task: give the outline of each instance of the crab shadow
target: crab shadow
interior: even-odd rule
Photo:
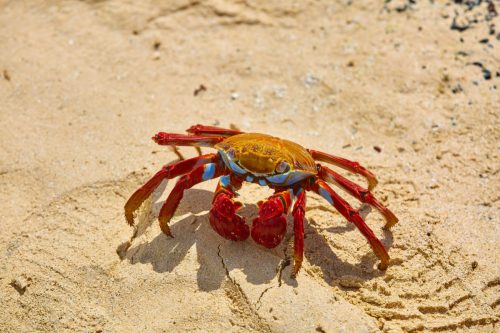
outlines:
[[[274,249],[266,249],[255,243],[251,238],[241,242],[233,242],[220,237],[209,225],[208,212],[211,207],[213,192],[205,190],[193,189],[186,191],[175,215],[187,215],[171,225],[172,238],[160,233],[150,240],[142,242],[138,238],[146,233],[146,229],[153,223],[157,223],[157,214],[163,202],[157,202],[152,205],[152,214],[138,226],[134,241],[123,257],[132,264],[150,264],[156,273],[170,273],[176,269],[192,269],[194,260],[199,266],[197,272],[197,283],[200,290],[209,291],[219,289],[226,278],[234,270],[241,271],[249,283],[256,285],[267,284],[276,278],[288,285],[297,286],[297,281],[289,276],[293,266],[293,245],[288,247],[285,241]],[[339,276],[348,275],[367,280],[384,273],[376,271],[366,274],[366,268],[374,265],[377,260],[375,256],[368,253],[355,265],[346,263],[339,259],[323,236],[306,221],[305,256],[310,264],[320,268],[327,283],[333,285]],[[247,204],[239,212],[249,223],[259,213],[255,204]],[[287,240],[293,239],[293,220],[288,216]],[[392,243],[392,235],[383,240],[384,244]],[[351,226],[345,229],[328,231],[339,232],[351,231]],[[153,195],[153,200],[158,200],[159,195]]]
[[[141,242],[141,238],[152,224],[157,222],[158,212],[163,204],[163,201],[152,203],[150,217],[141,220],[137,226],[137,230],[130,246],[123,257],[133,264],[151,264],[154,271],[161,273],[171,273],[178,267],[183,265],[192,267],[193,255],[199,266],[197,270],[197,282],[200,290],[209,291],[220,288],[228,272],[237,269],[244,273],[248,282],[255,284],[262,284],[269,283],[276,275],[276,268],[281,260],[276,251],[268,251],[251,241],[235,242],[227,240],[219,236],[211,227],[208,220],[208,211],[211,207],[213,192],[195,189],[185,191],[184,197],[176,211],[176,215],[188,215],[170,225],[173,238],[167,236],[162,233],[157,234],[154,238],[145,242]],[[258,213],[257,205],[249,204],[242,208],[239,212],[248,221]],[[152,200],[155,201],[159,199],[160,194],[153,194]],[[259,261],[255,262],[257,251],[259,255]]]
[[[304,255],[310,264],[315,266],[321,269],[323,278],[329,285],[336,286],[342,289],[351,289],[340,284],[343,277],[347,277],[354,280],[361,281],[368,281],[377,277],[383,276],[386,272],[376,269],[379,260],[373,252],[370,247],[364,247],[366,251],[357,263],[353,264],[339,258],[336,252],[340,253],[347,251],[340,245],[332,245],[319,230],[315,226],[307,224],[305,227],[305,251]],[[355,227],[350,223],[343,227],[332,227],[324,229],[329,232],[338,233],[357,232]],[[381,241],[388,251],[392,247],[393,241],[393,237],[390,231],[385,230]],[[367,242],[361,235],[356,242]]]

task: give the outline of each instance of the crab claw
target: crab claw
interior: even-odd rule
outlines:
[[[286,232],[286,219],[282,215],[266,220],[262,219],[260,216],[254,219],[252,225],[252,229],[251,234],[254,241],[262,245],[267,248],[273,248],[280,244],[284,237]]]
[[[249,228],[244,219],[235,213],[243,205],[239,202],[233,201],[227,194],[221,193],[214,200],[212,209],[210,211],[209,216],[210,224],[216,232],[224,238],[236,241],[248,239],[249,234]]]
[[[285,211],[286,207],[283,206],[281,199],[278,196],[272,197],[267,200],[263,202],[259,202],[258,204],[259,210],[259,217],[263,220],[268,220],[281,215],[286,212]]]
[[[284,237],[286,232],[286,220],[283,214],[287,214],[292,201],[289,190],[276,193],[264,201],[258,203],[259,211],[259,216],[255,219],[253,221],[251,234],[254,241],[268,248],[273,248],[280,244]]]

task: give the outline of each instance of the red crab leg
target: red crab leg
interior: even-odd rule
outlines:
[[[160,228],[167,236],[172,236],[169,228],[168,223],[174,214],[180,202],[183,197],[184,191],[201,182],[220,177],[222,175],[228,172],[228,171],[222,163],[208,163],[198,167],[191,172],[180,177],[161,209],[159,215]]]
[[[134,192],[125,205],[125,216],[128,223],[132,226],[134,223],[133,218],[133,214],[140,206],[151,194],[159,185],[164,179],[171,179],[183,175],[204,164],[216,162],[218,159],[218,155],[214,154],[208,154],[181,161],[170,165],[166,165],[141,187]]]
[[[151,138],[159,145],[182,146],[210,147],[224,140],[225,138],[221,136],[205,136],[191,135],[168,133],[164,132],[160,132]]]
[[[352,222],[365,237],[368,241],[376,255],[380,260],[379,269],[383,270],[387,269],[390,258],[385,248],[381,242],[363,220],[356,210],[354,209],[321,179],[319,179],[312,185],[312,190],[320,195],[336,208],[348,221]]]
[[[213,134],[222,136],[227,137],[244,133],[240,131],[232,129],[228,129],[212,126],[207,126],[199,124],[191,126],[189,129],[185,130],[189,133],[196,135],[211,135]]]
[[[297,197],[297,201],[295,202],[293,210],[294,224],[294,268],[292,276],[296,276],[300,269],[302,264],[303,259],[304,243],[304,222],[306,203],[306,192],[303,190],[301,190]]]
[[[249,228],[246,224],[244,219],[235,213],[243,206],[240,202],[233,200],[236,195],[235,191],[241,188],[242,180],[230,175],[227,175],[220,178],[213,201],[213,206],[209,214],[210,223],[213,229],[222,237],[235,241],[244,240],[248,238],[249,234]]]
[[[259,216],[253,220],[251,234],[254,241],[268,248],[274,248],[281,242],[285,235],[286,231],[286,220],[283,214],[287,214],[292,201],[291,196],[289,191],[285,191],[276,193],[263,202],[259,204]]]
[[[194,146],[199,155],[203,154],[202,153],[200,148],[201,146],[212,147],[220,141],[224,140],[224,136],[208,136],[190,135],[169,133],[163,132],[159,132],[152,138],[157,144],[162,145],[169,145],[173,152],[177,155],[180,160],[184,160],[184,158],[176,146]]]
[[[312,156],[316,160],[329,163],[342,168],[350,172],[364,176],[368,181],[368,189],[371,190],[376,186],[378,182],[374,174],[362,166],[357,162],[352,161],[339,157],[335,156],[322,152],[310,149],[307,150]]]
[[[375,198],[369,190],[365,189],[353,182],[349,180],[325,166],[321,166],[319,173],[319,177],[324,180],[328,182],[333,183],[339,186],[347,191],[353,196],[357,199],[364,203],[368,203],[377,209],[385,217],[386,221],[385,229],[389,229],[398,222],[398,218],[387,208]]]

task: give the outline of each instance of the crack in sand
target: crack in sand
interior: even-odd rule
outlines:
[[[227,279],[229,283],[224,287],[226,294],[233,304],[238,315],[250,321],[250,326],[257,331],[262,332],[273,332],[270,327],[262,317],[258,313],[256,308],[251,303],[241,287],[234,278],[231,277],[228,269],[221,254],[221,244],[218,245],[217,256],[219,257]]]
[[[290,265],[291,261],[290,258],[286,258],[280,262],[280,264],[278,268],[278,287],[281,287],[282,285],[282,273],[285,268]]]
[[[260,304],[262,298],[266,292],[275,287],[276,286],[269,286],[271,287],[267,287],[264,291],[262,291],[256,303],[255,304],[256,310],[259,310],[261,306],[261,302]]]
[[[287,246],[285,246],[283,250],[284,258],[285,259],[281,260],[276,270],[277,274],[278,288],[282,286],[282,274],[283,270],[291,264],[291,259],[289,255],[288,254],[288,245],[291,238],[290,236],[286,241]],[[257,311],[258,309],[259,311],[261,304],[261,300],[263,297],[268,291],[277,286],[269,286],[261,293],[256,303],[255,303]]]
[[[200,5],[200,1],[193,1],[183,5],[179,6],[179,7],[167,10],[163,10],[156,14],[156,15],[149,17],[146,21],[147,25],[159,19],[161,19],[169,16],[175,14],[187,11],[188,10],[196,7]]]
[[[285,258],[281,261],[278,267],[278,287],[281,287],[282,285],[282,273],[285,268],[291,264],[291,259],[289,255],[288,254],[288,246],[290,237],[287,241],[287,246],[284,247],[283,253]]]

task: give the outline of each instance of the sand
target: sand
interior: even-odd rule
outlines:
[[[494,332],[499,319],[500,261],[499,146],[500,76],[498,3],[453,2],[373,1],[93,1],[0,1],[0,212],[0,332],[329,332]],[[392,261],[386,273],[376,270],[377,259],[360,233],[322,199],[312,193],[308,198],[304,265],[297,279],[290,278],[293,240],[290,227],[285,241],[273,251],[262,248],[251,240],[236,243],[220,238],[210,227],[207,215],[216,181],[205,182],[188,191],[170,225],[175,238],[163,236],[155,218],[174,181],[164,183],[140,209],[136,230],[126,224],[122,210],[127,197],[163,165],[177,159],[175,154],[149,139],[158,131],[181,132],[196,123],[267,133],[289,139],[302,145],[357,160],[378,175],[379,183],[374,192],[401,220],[390,232],[382,232],[383,218],[373,211],[366,220],[389,250]],[[249,222],[257,212],[255,203],[272,192],[249,183],[242,188],[243,214]],[[361,207],[357,200],[338,190],[354,207]],[[183,155],[196,156],[193,148],[182,148]],[[349,175],[362,185],[363,179]]]

